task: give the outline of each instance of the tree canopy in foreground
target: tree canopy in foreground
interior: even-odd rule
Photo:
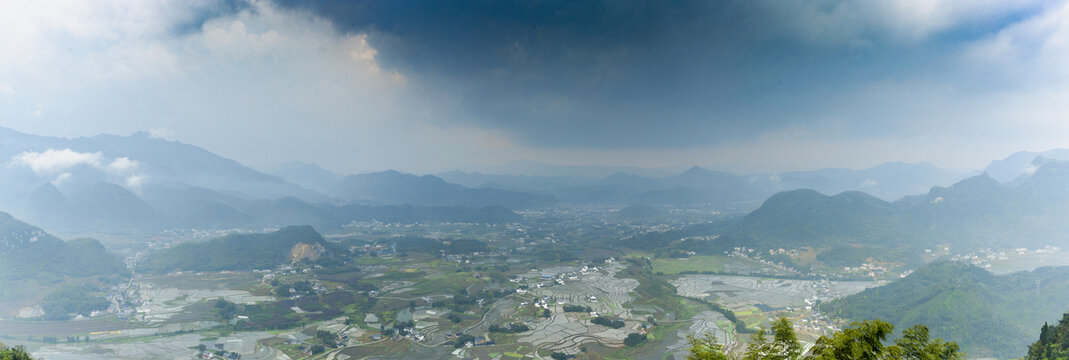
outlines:
[[[797,339],[790,321],[785,318],[781,318],[772,324],[770,333],[772,337],[771,342],[766,336],[766,330],[762,329],[753,336],[742,359],[747,360],[794,360],[799,359],[822,360],[956,360],[965,358],[957,344],[939,339],[930,339],[926,326],[916,325],[904,331],[902,338],[895,340],[893,345],[884,345],[885,340],[895,331],[893,325],[879,320],[871,320],[853,323],[848,327],[831,335],[820,337],[808,354],[803,354],[803,348]],[[716,344],[715,337],[708,333],[700,337],[688,336],[691,354],[687,360],[728,360],[721,345]]]
[[[33,358],[27,353],[23,347],[19,346],[14,347],[10,348],[0,343],[0,360],[33,360]]]

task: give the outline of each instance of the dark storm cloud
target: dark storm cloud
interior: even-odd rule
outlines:
[[[808,120],[821,109],[836,105],[834,98],[859,83],[894,78],[896,73],[933,71],[943,47],[894,41],[894,34],[867,27],[845,28],[842,41],[827,43],[804,38],[804,25],[777,2],[731,1],[620,2],[606,1],[280,1],[284,7],[308,10],[330,20],[339,31],[369,34],[369,41],[379,52],[377,61],[412,78],[429,93],[456,100],[477,125],[503,129],[522,141],[539,145],[613,147],[702,145],[756,135]],[[1004,22],[1022,12],[1013,12],[951,30],[947,38],[966,38],[979,35],[992,23]],[[828,0],[814,10],[818,15],[831,12],[847,3]]]

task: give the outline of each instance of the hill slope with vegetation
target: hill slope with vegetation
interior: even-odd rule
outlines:
[[[937,262],[921,268],[905,278],[821,305],[820,309],[829,314],[852,320],[883,319],[900,328],[917,324],[926,324],[934,335],[959,343],[970,356],[1020,357],[1032,339],[1039,335],[1036,331],[1043,322],[1065,312],[1067,305],[1064,300],[1069,296],[1069,268],[1041,268],[1034,271],[997,276],[975,266],[951,262]]]
[[[0,280],[23,280],[60,281],[66,277],[82,277],[120,275],[127,273],[125,266],[119,257],[106,251],[98,241],[91,239],[80,239],[64,241],[33,226],[18,220],[6,213],[0,212]]]
[[[337,251],[336,246],[324,240],[322,236],[310,226],[290,226],[271,233],[253,234],[233,234],[203,242],[187,242],[153,254],[138,266],[139,270],[155,273],[164,273],[172,271],[228,271],[269,269],[303,259],[315,260],[320,257],[330,256]]]

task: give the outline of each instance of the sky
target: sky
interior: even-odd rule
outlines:
[[[976,169],[1016,151],[1069,147],[1069,4],[1065,1],[926,0],[848,1],[818,0],[662,1],[305,1],[295,0],[163,1],[111,0],[81,1],[0,1],[0,126],[40,135],[73,137],[146,131],[157,137],[193,144],[255,167],[301,159],[341,173],[394,169],[422,173],[527,160],[570,165],[590,164],[653,167],[701,166],[739,172],[766,172],[834,167],[864,168],[888,161],[929,161],[951,169]]]

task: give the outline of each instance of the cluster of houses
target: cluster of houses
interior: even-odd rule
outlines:
[[[198,358],[206,360],[215,359],[223,359],[236,360],[241,359],[241,355],[237,353],[233,352],[222,352],[218,353],[206,351],[200,354]]]
[[[735,258],[743,258],[759,262],[766,265],[782,269],[791,272],[797,272],[797,270],[781,262],[777,262],[762,258],[764,252],[758,251],[756,249],[744,247],[735,247],[733,250],[725,251],[724,255]],[[767,251],[770,256],[778,255],[799,256],[799,250],[789,250],[780,248],[778,249],[770,249]]]
[[[427,307],[418,307],[412,311],[406,310],[398,312],[397,317],[397,321],[401,323],[406,323],[411,322],[412,325],[397,329],[387,336],[394,340],[408,339],[418,342],[426,342],[426,336],[423,332],[428,328],[437,326],[437,320],[442,314],[437,310]],[[371,313],[365,314],[364,323],[367,327],[387,330],[386,324],[382,323],[378,315]],[[384,335],[375,334],[370,336],[370,340],[375,341],[384,340]]]
[[[1048,245],[1043,248],[1035,250],[1030,250],[1026,248],[1018,248],[1006,250],[1004,249],[986,249],[967,254],[961,254],[951,257],[952,261],[966,262],[989,270],[992,266],[991,262],[996,261],[1007,261],[1013,256],[1048,255],[1057,254],[1062,250],[1058,247]],[[926,254],[933,253],[931,249],[925,249]]]
[[[547,310],[551,309],[550,303],[552,299],[548,296],[542,296],[542,297],[534,300],[532,305],[536,308],[547,309]],[[526,307],[532,304],[532,302],[527,301],[523,301],[518,304],[519,309],[520,308]]]
[[[814,335],[825,335],[833,333],[840,330],[831,319],[822,313],[807,312],[806,314],[792,321],[794,325],[795,329]],[[769,321],[774,321],[774,318]]]
[[[589,273],[600,272],[602,269],[596,266],[588,266],[584,265],[576,271],[557,274],[556,276],[549,274],[542,274],[538,277],[539,281],[536,283],[528,281],[531,279],[520,276],[514,276],[510,277],[509,282],[516,284],[520,284],[516,291],[519,294],[526,294],[531,287],[539,288],[550,287],[556,285],[563,285],[568,281],[578,281],[580,275]],[[605,261],[611,264],[617,260],[610,258]]]
[[[467,341],[463,344],[463,347],[468,348],[480,346],[491,346],[496,344],[488,336],[484,335],[482,336],[476,336],[473,340]],[[454,341],[459,338],[464,334],[460,332],[448,332],[446,336],[447,341]]]
[[[314,338],[301,332],[295,332],[282,335],[284,344],[291,345],[302,351],[306,355],[312,355],[313,345],[309,342]],[[345,331],[349,327],[338,324],[321,328],[335,335],[329,344],[324,345],[341,348],[348,345],[350,338],[349,331]],[[381,336],[378,337],[381,341]]]
[[[889,270],[889,268],[883,265],[872,263],[866,263],[856,267],[851,267],[847,266],[843,267],[843,271],[849,273],[860,273],[866,275],[871,278],[876,279],[887,273]]]

